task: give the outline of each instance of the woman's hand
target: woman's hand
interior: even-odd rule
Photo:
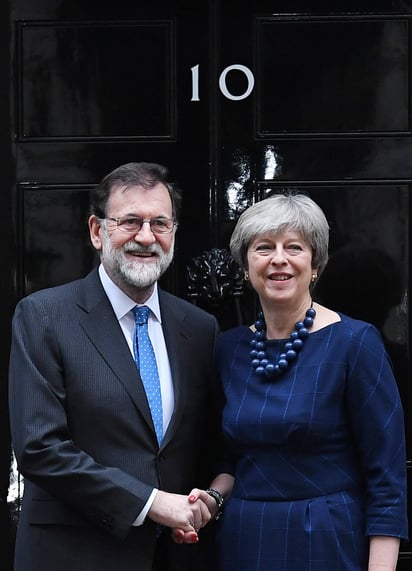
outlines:
[[[188,500],[191,505],[198,503],[201,510],[206,510],[210,517],[202,520],[202,525],[199,527],[203,527],[216,515],[218,507],[215,500],[204,490],[195,488],[189,493]],[[172,529],[172,537],[175,543],[179,544],[188,543],[197,543],[199,540],[198,534],[199,528],[194,532],[191,530],[186,532],[184,529],[176,527]]]
[[[201,494],[194,499],[191,494],[189,497],[183,495],[170,493],[159,490],[148,512],[148,517],[157,523],[161,524],[168,527],[180,529],[191,538],[190,542],[193,543],[193,533],[197,534],[200,528],[205,526],[210,520],[212,515],[208,505],[212,506],[211,502],[206,503],[201,499],[205,496]]]
[[[200,503],[200,506],[205,506],[209,514],[209,519],[203,519],[201,527],[204,527],[210,520],[215,518],[219,510],[218,504],[214,497],[208,494],[205,490],[194,488],[190,493],[187,499],[190,505],[194,506]],[[231,474],[225,473],[221,473],[214,478],[209,487],[220,492],[223,498],[227,498],[230,496],[234,482],[234,478]],[[199,540],[198,533],[199,529],[195,530],[186,530],[180,526],[172,526],[172,537],[175,542],[179,544],[186,543],[195,543]]]

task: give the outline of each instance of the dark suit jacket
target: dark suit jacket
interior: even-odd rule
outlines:
[[[191,304],[161,290],[159,296],[165,338],[171,366],[175,395],[175,410],[159,451],[144,389],[132,356],[97,273],[94,269],[86,278],[61,286],[37,292],[20,301],[15,310],[10,367],[10,411],[13,445],[20,471],[24,477],[24,497],[17,535],[15,571],[131,570],[150,571],[157,527],[149,520],[139,527],[131,527],[154,487],[171,492],[187,494],[193,486],[208,485],[210,462],[208,451],[213,443],[210,432],[214,427],[211,402],[213,355],[218,328],[215,318]],[[173,569],[201,569],[201,563],[195,563],[197,546],[171,546],[170,562]]]

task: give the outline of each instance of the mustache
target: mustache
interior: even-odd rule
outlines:
[[[153,244],[149,246],[142,246],[136,243],[130,243],[124,245],[123,250],[126,253],[149,254],[153,254],[162,255],[163,251],[159,244]]]

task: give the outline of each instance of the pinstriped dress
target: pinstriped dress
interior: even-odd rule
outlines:
[[[252,333],[246,325],[221,333],[217,353],[217,365],[226,400],[223,415],[223,427],[228,453],[219,468],[235,475],[235,485],[218,525],[218,568],[222,571],[367,571],[368,535],[386,535],[407,538],[405,449],[403,412],[395,380],[380,335],[373,325],[341,315],[341,321],[311,333],[296,361],[280,376],[272,380],[263,379],[253,372],[249,355]],[[268,354],[276,360],[285,342],[268,341]]]

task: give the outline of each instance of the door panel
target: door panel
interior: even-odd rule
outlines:
[[[176,140],[176,77],[174,71],[176,59],[176,27],[172,19],[160,20],[118,22],[114,21],[98,22],[23,21],[16,23],[18,69],[17,88],[19,141],[25,142],[89,140],[172,141]]]
[[[73,275],[84,276],[97,261],[95,250],[90,246],[87,224],[86,225],[89,200],[89,189],[66,186],[61,188],[50,185],[19,185],[18,190],[21,202],[21,232],[18,248],[20,255],[19,277],[20,281],[20,291],[26,294],[30,292],[64,283],[73,279]]]
[[[218,100],[218,151],[215,164],[218,237],[225,248],[237,217],[246,207],[267,194],[287,188],[300,188],[318,201],[331,223],[330,264],[314,293],[329,306],[375,323],[380,330],[393,363],[405,411],[409,481],[412,468],[412,411],[410,361],[410,228],[412,179],[410,82],[411,54],[409,42],[412,3],[381,6],[379,10],[364,3],[350,11],[348,3],[311,3],[311,8],[298,2],[281,10],[278,2],[274,10],[267,2],[254,3],[248,14],[237,14],[236,27],[230,24],[235,9],[234,2],[220,3],[219,29],[225,37],[216,54],[218,72],[235,62],[250,66],[254,73],[255,88],[251,97],[236,101],[223,96]],[[248,320],[253,320],[255,301],[246,290],[240,302],[240,314]],[[230,93],[238,95],[247,89],[233,72],[226,79]],[[402,543],[399,569],[409,568],[412,560],[411,544]]]
[[[360,15],[352,16],[332,14],[324,17],[312,16],[298,18],[294,16],[257,17],[255,21],[255,69],[257,77],[256,98],[258,103],[256,133],[258,138],[289,137],[295,133],[307,137],[312,134],[321,135],[378,134],[409,133],[408,80],[409,75],[408,58],[409,17],[375,15],[368,17]]]

